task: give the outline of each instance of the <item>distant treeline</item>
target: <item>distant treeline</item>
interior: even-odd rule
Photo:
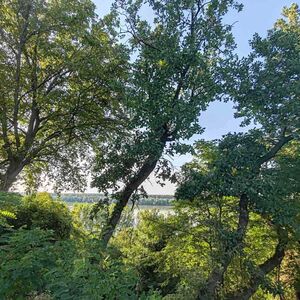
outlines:
[[[78,194],[64,193],[66,194],[61,194],[60,197],[63,201],[70,203],[94,203],[99,201],[100,200],[105,198],[106,197],[102,194]],[[144,205],[163,206],[171,206],[174,199],[174,196],[170,195],[149,195],[148,198],[140,198],[137,203],[140,205]],[[54,197],[57,197],[57,194],[53,194]],[[111,202],[113,202],[113,199],[111,199]]]

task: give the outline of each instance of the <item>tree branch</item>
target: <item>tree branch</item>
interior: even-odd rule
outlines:
[[[279,266],[285,254],[285,248],[288,241],[288,237],[287,232],[283,229],[279,228],[277,229],[278,239],[278,243],[272,256],[265,261],[265,262],[261,264],[257,267],[257,272],[253,273],[248,286],[241,290],[236,293],[232,293],[225,296],[225,300],[246,300],[250,299],[257,290],[261,283],[263,278],[272,271],[278,266]]]
[[[282,149],[282,147],[292,140],[293,140],[293,136],[291,135],[285,136],[285,129],[284,129],[280,138],[278,142],[263,156],[258,159],[258,165],[262,165],[262,164],[267,162],[273,158],[274,158],[277,153]]]
[[[31,3],[27,2],[29,3],[26,3],[24,11],[21,12],[24,19],[24,24],[23,24],[19,38],[18,47],[16,54],[16,61],[15,84],[14,97],[13,120],[14,134],[17,150],[20,146],[20,139],[18,129],[18,123],[19,109],[20,101],[19,97],[21,86],[21,60],[23,48],[26,42],[27,28],[28,30],[29,22],[29,18],[32,7]]]

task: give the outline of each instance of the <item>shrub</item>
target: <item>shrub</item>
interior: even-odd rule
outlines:
[[[173,224],[171,223],[171,219],[160,214],[158,210],[147,210],[140,213],[138,226],[134,229],[126,228],[117,234],[113,241],[113,245],[120,250],[124,257],[124,261],[136,270],[139,278],[137,288],[140,293],[158,289],[164,296],[170,293],[174,293],[177,289],[177,285],[180,279],[178,275],[172,272],[167,264],[168,254],[166,250],[174,232]],[[172,259],[176,259],[174,255]]]
[[[65,204],[59,201],[54,200],[48,193],[39,193],[32,196],[27,196],[23,197],[21,204],[18,208],[16,212],[16,218],[9,221],[9,223],[16,229],[23,227],[27,229],[39,228],[47,230],[53,230],[55,239],[65,239],[69,237],[72,229],[72,218],[68,208]]]
[[[50,231],[46,231],[36,228],[38,229],[28,230],[20,229],[9,234],[3,235],[1,238],[1,243],[3,244],[0,248],[0,299],[24,299],[32,292],[42,292],[45,288],[45,283],[44,276],[55,264],[55,259],[53,253],[52,233]]]
[[[139,299],[144,300],[148,299],[155,300],[161,298],[155,293],[144,294],[137,296],[136,287],[137,279],[136,274],[131,268],[124,266],[120,260],[112,259],[108,252],[102,248],[99,240],[93,239],[87,240],[82,243],[78,243],[73,240],[54,241],[53,231],[46,231],[38,228],[27,230],[21,228],[9,234],[2,236],[2,241],[4,240],[6,246],[0,246],[0,299],[26,299],[42,295],[44,297],[48,296],[52,299],[64,300],[73,299],[108,300]]]
[[[115,204],[99,206],[95,212],[95,206],[90,203],[78,203],[73,206],[72,210],[73,226],[74,224],[75,233],[79,233],[81,235],[95,236],[98,237],[100,236],[102,231],[105,227],[108,220],[108,218],[112,211]],[[133,212],[128,206],[124,210],[116,231],[118,231],[125,228],[129,228],[133,227],[134,221]]]
[[[16,207],[20,204],[21,200],[21,195],[14,193],[0,192],[0,235],[6,231],[9,226],[8,220],[11,220],[16,218],[15,211],[16,213]]]

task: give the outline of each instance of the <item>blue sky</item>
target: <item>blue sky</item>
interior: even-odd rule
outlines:
[[[231,12],[226,16],[225,21],[230,24],[235,23],[233,31],[237,45],[236,53],[240,56],[246,56],[250,53],[249,41],[252,37],[254,33],[258,33],[262,36],[266,35],[268,29],[271,29],[276,20],[281,16],[281,11],[284,6],[289,6],[293,3],[299,3],[299,1],[283,0],[245,0],[240,2],[244,4],[244,9],[241,13]],[[234,119],[233,115],[234,111],[231,103],[226,103],[214,102],[209,107],[200,117],[200,122],[202,126],[206,128],[205,132],[200,136],[196,136],[190,141],[191,143],[196,140],[202,138],[209,140],[216,139],[229,132],[238,132],[246,129],[239,127],[240,120]],[[146,183],[146,188],[150,194],[172,194],[175,187],[169,184],[164,188],[160,188],[151,178],[151,183]],[[94,0],[99,16],[102,16],[109,12],[112,0]],[[181,156],[174,159],[173,164],[177,167],[190,160],[191,156]],[[149,16],[148,12],[145,9],[142,13],[145,18]]]

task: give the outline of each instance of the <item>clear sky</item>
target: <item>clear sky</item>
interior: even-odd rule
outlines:
[[[262,36],[266,35],[268,29],[271,29],[274,23],[281,15],[282,7],[289,6],[293,3],[300,4],[298,0],[245,0],[240,2],[244,4],[244,8],[242,12],[238,13],[233,12],[228,14],[225,19],[227,23],[231,24],[235,23],[233,31],[237,45],[237,53],[241,56],[245,56],[250,52],[249,41],[254,33],[258,33]],[[209,140],[216,139],[229,132],[236,132],[244,130],[239,127],[240,121],[233,118],[233,112],[232,104],[216,102],[210,105],[207,111],[203,113],[199,120],[206,129],[204,133],[200,136],[195,136],[191,141],[191,143],[196,140],[202,138]],[[147,191],[151,194],[173,194],[175,187],[168,183],[163,189],[155,184],[153,178],[151,180],[152,184],[148,182],[145,186]],[[109,12],[112,0],[94,0],[99,16],[102,16]],[[173,163],[176,167],[180,167],[184,163],[190,160],[191,156],[181,156],[174,159]],[[141,13],[146,17],[150,15],[145,10]],[[88,191],[93,191],[89,189]]]

